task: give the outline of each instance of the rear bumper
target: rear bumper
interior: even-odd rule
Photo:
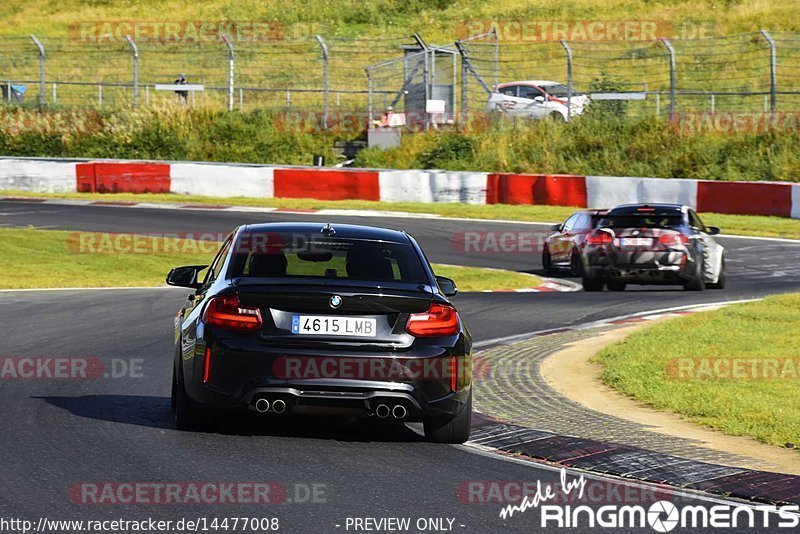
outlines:
[[[421,404],[412,387],[402,390],[379,388],[369,389],[345,388],[327,389],[323,388],[273,387],[263,387],[250,390],[243,398],[243,404],[252,412],[270,415],[302,415],[306,414],[327,415],[346,415],[358,417],[374,417],[380,419],[402,419],[408,421],[421,421],[424,417],[451,416],[460,413],[466,403],[469,392],[468,388],[455,392],[451,392],[439,399],[430,399]],[[275,400],[284,401],[277,410]],[[268,404],[258,405],[260,399],[266,400]]]
[[[380,416],[379,405],[386,405],[391,411],[398,406],[399,419],[414,421],[427,417],[450,416],[460,413],[467,401],[471,386],[472,366],[471,345],[462,335],[452,348],[428,345],[398,354],[378,352],[344,354],[339,351],[315,351],[312,355],[296,348],[259,347],[240,336],[210,338],[203,346],[199,342],[193,358],[183,362],[184,376],[187,392],[194,401],[203,407],[235,411],[249,411],[266,415],[318,414],[357,416]],[[211,347],[209,380],[205,381],[205,346]],[[265,410],[255,408],[260,398],[268,401],[270,408]],[[452,364],[455,357],[456,375],[452,377]],[[263,408],[267,405],[262,401],[258,408]],[[276,400],[280,409],[273,409]]]
[[[672,284],[685,282],[693,277],[696,271],[694,262],[688,251],[644,252],[624,254],[603,250],[594,250],[586,253],[585,258],[585,272],[588,277],[631,283],[652,284]]]

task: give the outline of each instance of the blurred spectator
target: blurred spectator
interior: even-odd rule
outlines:
[[[373,121],[373,126],[381,128],[392,128],[406,125],[405,124],[405,113],[395,113],[392,106],[388,106],[383,113],[380,120]]]
[[[186,105],[188,101],[188,91],[175,91],[176,95],[177,95],[184,105]],[[184,85],[188,84],[185,74],[181,73],[175,81],[174,83],[177,85]]]

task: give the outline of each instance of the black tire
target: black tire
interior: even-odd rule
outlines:
[[[582,284],[585,291],[593,292],[602,291],[604,287],[605,283],[603,280],[595,277],[588,277],[584,274],[582,278]]]
[[[203,413],[189,396],[186,392],[182,374],[178,368],[173,371],[173,412],[175,425],[178,430],[189,431],[203,429],[206,423]]]
[[[550,275],[555,272],[552,263],[550,252],[548,247],[545,247],[542,253],[542,266],[545,274]]]
[[[608,291],[625,291],[626,287],[626,283],[617,281],[611,281],[607,282]]]
[[[691,291],[703,291],[707,288],[703,276],[704,269],[702,264],[698,264],[698,268],[696,269],[694,277],[689,280],[683,284],[684,290]]]
[[[705,286],[710,289],[724,289],[726,282],[725,266],[724,255],[721,261],[720,271],[718,279],[716,283],[709,283]]]
[[[570,263],[571,269],[573,275],[579,277],[583,275],[583,264],[582,259],[580,254],[577,250],[573,250]]]
[[[552,121],[558,123],[564,123],[566,122],[566,118],[560,113],[556,111],[550,113],[548,117]]]
[[[437,443],[462,444],[469,440],[471,429],[472,403],[472,391],[470,391],[467,402],[460,413],[451,418],[426,418],[423,422],[425,437],[427,441]]]

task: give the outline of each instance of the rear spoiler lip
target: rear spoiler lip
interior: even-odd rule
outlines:
[[[272,278],[266,277],[245,277],[235,277],[231,279],[231,285],[240,288],[267,287],[275,287],[282,286],[288,289],[294,288],[309,289],[320,287],[330,290],[335,288],[344,291],[382,290],[431,295],[435,293],[434,288],[427,284],[422,284],[387,282],[377,284],[370,281],[351,281],[345,282],[341,280],[320,278],[303,280],[303,279]]]

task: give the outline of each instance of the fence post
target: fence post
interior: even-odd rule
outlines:
[[[774,40],[766,30],[759,30],[768,43],[770,48],[770,110],[773,114],[776,110],[777,105],[776,80],[776,67],[777,61],[776,44]]]
[[[492,32],[494,36],[494,85],[493,89],[497,90],[496,89],[499,84],[499,36],[497,28],[497,25],[493,25]]]
[[[371,72],[370,68],[368,66],[364,69],[367,77],[368,99],[368,129],[372,127],[373,121],[373,86]]]
[[[430,125],[429,122],[429,117],[427,111],[428,100],[429,101],[431,97],[430,74],[429,53],[427,49],[423,52],[424,56],[423,76],[425,103],[422,111],[424,120],[423,123],[424,131],[427,131]]]
[[[228,49],[229,68],[228,77],[228,109],[231,113],[234,109],[234,95],[235,91],[234,84],[235,65],[234,52],[234,48],[232,43],[226,35],[222,34],[221,36]]]
[[[455,41],[455,45],[465,64],[467,69],[486,92],[487,94],[491,94],[492,90],[485,82],[477,71],[472,65],[469,59],[467,51],[460,40]]]
[[[459,54],[461,61],[461,108],[462,114],[461,123],[466,127],[468,120],[468,75],[469,77],[468,67],[464,57]],[[461,41],[457,39],[456,44],[457,48],[461,46]]]
[[[139,108],[139,73],[138,64],[139,54],[138,47],[130,36],[126,35],[125,37],[130,46],[132,51],[133,67],[133,104],[134,108]]]
[[[31,38],[37,47],[39,52],[39,78],[39,100],[40,106],[44,106],[46,103],[46,57],[45,50],[41,42],[35,35],[30,35]]]
[[[419,34],[418,32],[413,35],[414,38],[422,49],[424,61],[423,62],[423,80],[425,101],[423,111],[423,125],[424,131],[427,131],[429,127],[429,119],[427,111],[427,105],[431,95],[430,96],[429,76],[430,78],[429,69],[429,56],[428,54],[429,50],[427,45]]]
[[[568,121],[571,120],[572,108],[571,106],[572,102],[573,89],[572,68],[572,64],[573,58],[572,51],[566,40],[561,40],[560,42],[566,53],[567,65],[567,86],[568,90],[567,101],[568,105],[567,116]]]
[[[660,40],[668,50],[670,57],[670,122],[674,121],[676,109],[676,86],[675,69],[676,65],[675,58],[675,51],[671,43],[667,39],[662,37]]]
[[[328,128],[329,98],[328,58],[328,49],[326,44],[321,36],[317,34],[316,37],[321,49],[323,70],[323,113],[322,124],[324,129]]]

